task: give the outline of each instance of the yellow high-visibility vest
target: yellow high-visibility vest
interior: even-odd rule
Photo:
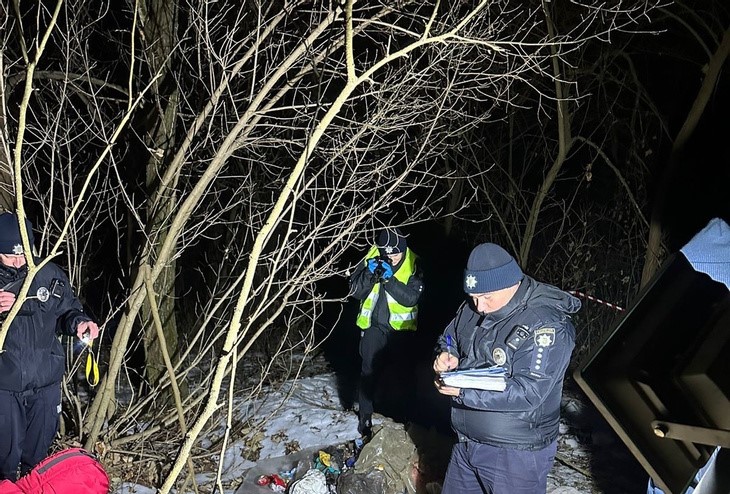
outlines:
[[[392,328],[397,331],[415,331],[417,328],[417,315],[418,311],[417,306],[411,307],[404,306],[400,304],[391,296],[385,291],[390,316],[389,317],[389,323]],[[380,291],[381,283],[376,283],[371,291],[361,305],[359,314],[356,321],[357,326],[364,330],[369,328],[371,324],[372,313],[380,295]],[[400,267],[394,273],[394,277],[406,285],[415,271],[415,266],[417,258],[416,254],[412,252],[410,248],[407,248],[404,258]],[[373,245],[363,263],[367,264],[368,259],[378,256],[379,252],[377,247]]]

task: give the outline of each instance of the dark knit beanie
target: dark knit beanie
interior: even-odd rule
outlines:
[[[24,253],[19,229],[18,218],[14,213],[6,212],[0,215],[0,254],[18,255]],[[31,246],[34,244],[34,238],[30,221],[26,218],[26,228]]]
[[[500,246],[492,243],[484,243],[475,247],[470,254],[464,274],[464,289],[467,294],[478,294],[496,291],[513,286],[522,280],[523,273],[514,258]]]
[[[386,228],[379,233],[376,241],[376,245],[379,249],[380,255],[384,256],[390,254],[405,253],[407,247],[406,238],[398,228]]]

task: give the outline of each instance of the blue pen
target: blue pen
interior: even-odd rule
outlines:
[[[452,348],[452,338],[450,334],[446,334],[446,339],[447,351],[449,355],[453,355],[451,350]]]

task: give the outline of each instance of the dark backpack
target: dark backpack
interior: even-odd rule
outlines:
[[[43,460],[26,475],[14,483],[7,481],[0,482],[0,494],[109,494],[109,479],[102,466],[92,454],[80,448],[69,448],[56,453]]]

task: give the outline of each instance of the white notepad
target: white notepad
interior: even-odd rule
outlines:
[[[498,366],[493,367],[452,371],[441,373],[441,379],[447,386],[495,391],[504,391],[506,384],[505,369]]]

